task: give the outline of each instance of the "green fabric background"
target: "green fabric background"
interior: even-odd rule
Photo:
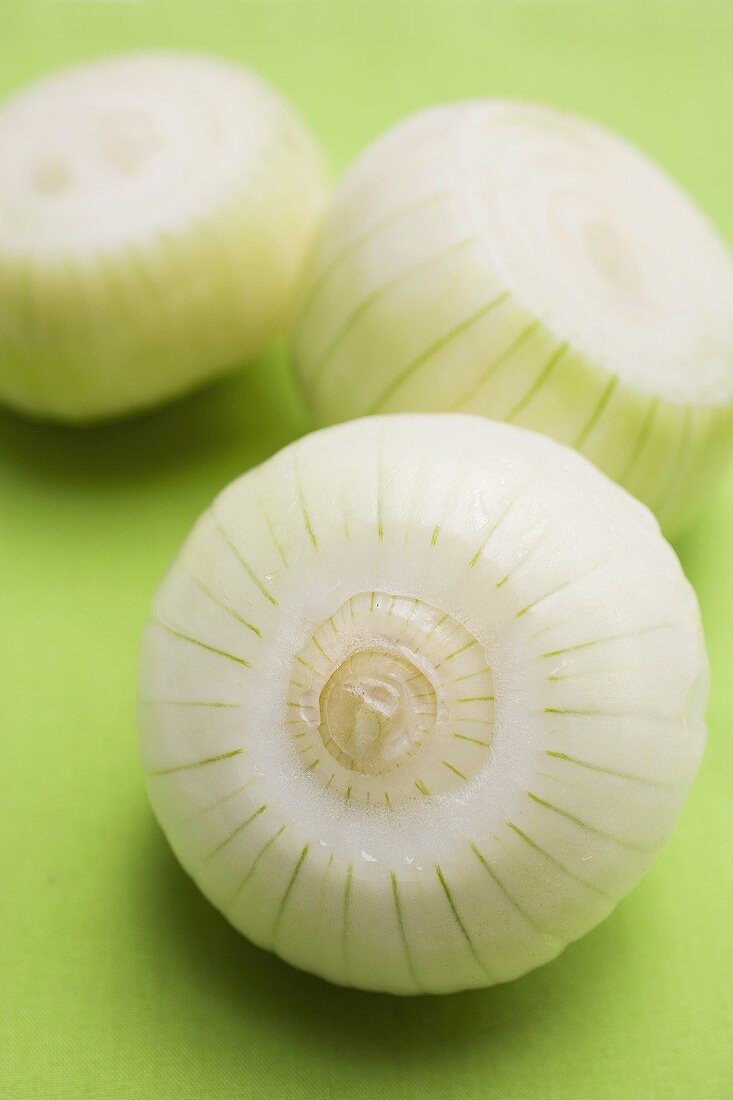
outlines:
[[[285,1097],[594,1100],[729,1100],[733,1095],[733,742],[732,738],[733,468],[678,549],[701,598],[713,669],[709,751],[677,831],[647,879],[605,924],[550,965],[514,984],[479,993],[404,1001],[330,988],[250,946],[203,900],[175,863],[148,810],[138,765],[134,721],[136,648],[153,589],[191,522],[221,486],[306,428],[279,352],[249,371],[157,414],[107,428],[81,432],[34,425],[0,414],[0,855],[2,862],[0,946],[0,1095],[9,1100],[164,1100]],[[50,67],[105,51],[148,45],[198,47],[244,59],[285,88],[323,138],[337,170],[382,128],[423,103],[499,91],[541,98],[594,115],[636,139],[681,179],[733,239],[733,4],[615,3],[312,2],[227,0],[0,1],[0,91]]]

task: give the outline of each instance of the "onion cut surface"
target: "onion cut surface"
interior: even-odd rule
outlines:
[[[338,983],[402,994],[445,992],[510,980],[545,962],[604,918],[644,873],[671,830],[704,748],[707,664],[696,598],[650,512],[576,453],[532,432],[470,416],[402,415],[371,418],[320,431],[290,446],[228,487],[195,525],[155,598],[142,649],[140,683],[141,748],[152,806],[179,860],[209,899],[249,938],[295,965]]]
[[[319,423],[402,410],[474,412],[538,430],[576,448],[653,509],[667,532],[680,529],[729,451],[733,400],[733,262],[722,241],[687,196],[635,148],[593,123],[538,105],[499,100],[468,102],[423,110],[388,132],[355,163],[333,199],[310,261],[293,330],[294,357],[306,396]]]
[[[0,399],[24,413],[73,421],[111,417],[163,401],[251,358],[285,325],[301,263],[326,197],[323,170],[315,143],[291,107],[257,76],[234,64],[191,54],[146,53],[111,58],[46,77],[8,100],[0,113]]]

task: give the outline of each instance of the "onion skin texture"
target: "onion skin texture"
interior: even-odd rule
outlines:
[[[0,159],[5,167],[0,186],[0,399],[24,415],[78,423],[120,417],[181,395],[255,357],[286,327],[301,266],[326,198],[324,168],[315,142],[289,104],[256,75],[232,63],[193,54],[145,53],[112,57],[52,75],[15,94],[0,107]]]
[[[672,828],[704,749],[708,671],[696,597],[650,512],[575,452],[535,433],[473,416],[405,415],[371,418],[315,432],[229,485],[197,522],[157,593],[141,650],[139,711],[140,745],[151,804],[181,864],[208,898],[249,939],[295,965],[339,984],[399,994],[443,993],[511,980],[548,961],[602,920],[643,875]]]
[[[497,100],[467,102],[422,110],[388,132],[356,161],[333,197],[311,255],[292,329],[293,357],[303,392],[318,425],[360,416],[405,411],[452,411],[476,413],[535,429],[575,448],[652,509],[669,536],[686,524],[729,455],[733,433],[733,263],[727,248],[689,198],[635,148],[591,122],[539,105]]]

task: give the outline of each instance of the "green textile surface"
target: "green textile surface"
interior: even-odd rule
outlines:
[[[733,658],[733,467],[678,548],[702,604],[713,670],[708,753],[677,830],[650,874],[609,920],[552,964],[508,986],[444,998],[400,1000],[332,988],[251,947],[203,899],[176,864],[148,809],[137,757],[134,710],[137,645],[153,589],[194,518],[226,482],[306,429],[283,355],[275,352],[252,369],[154,415],[104,428],[79,431],[36,425],[0,414],[0,644],[2,648],[0,850],[0,1096],[9,1100],[215,1100],[226,1097],[584,1100],[730,1100],[733,1093],[733,682],[727,665]],[[676,174],[733,240],[733,4],[444,2],[139,0],[112,2],[0,0],[0,91],[64,62],[143,45],[208,49],[247,61],[282,86],[321,135],[338,170],[373,136],[404,113],[431,101],[500,92],[540,98],[596,116],[636,140]]]

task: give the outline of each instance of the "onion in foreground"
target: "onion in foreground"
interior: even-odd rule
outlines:
[[[298,272],[325,197],[322,167],[314,142],[290,106],[259,78],[234,64],[194,55],[167,53],[122,56],[80,66],[42,80],[7,101],[0,112],[0,399],[24,413],[70,421],[99,420],[152,405],[192,388],[256,355],[286,321]]]
[[[295,359],[305,393],[319,424],[370,414],[408,410],[473,412],[538,430],[576,448],[654,510],[667,533],[680,530],[730,449],[733,402],[733,262],[721,240],[692,202],[641,153],[597,125],[545,107],[508,101],[475,101],[424,110],[393,129],[365,153],[346,176],[330,207],[311,260],[294,329]]]
[[[318,432],[292,445],[227,488],[195,525],[156,597],[142,648],[140,698],[141,747],[152,805],[179,859],[208,898],[249,938],[295,965],[338,983],[396,993],[445,992],[510,980],[551,959],[604,918],[645,872],[671,829],[704,749],[707,666],[697,601],[650,512],[573,451],[535,433],[469,416],[404,415],[367,419]]]

